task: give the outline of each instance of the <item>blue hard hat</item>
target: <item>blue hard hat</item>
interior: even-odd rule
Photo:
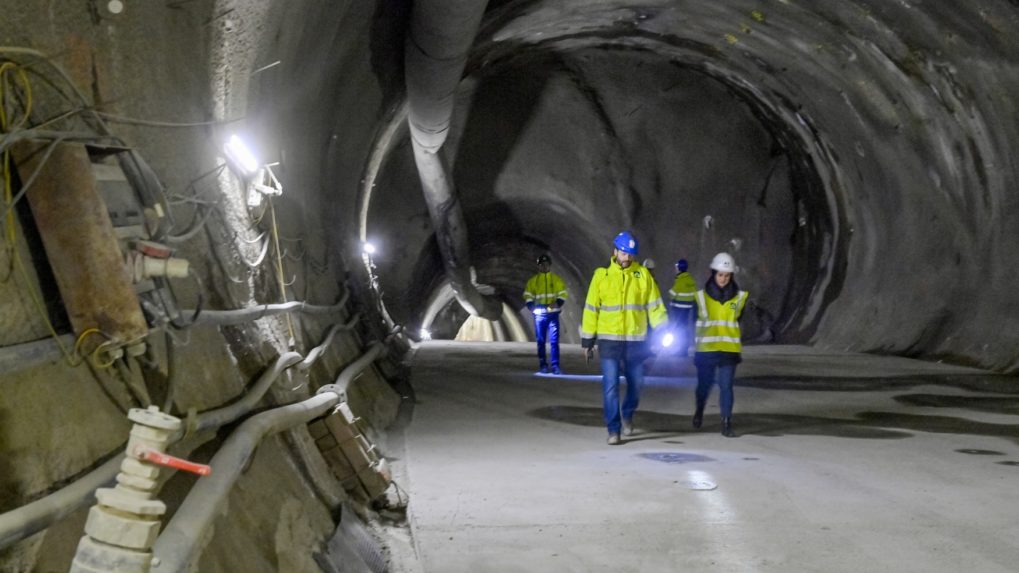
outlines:
[[[681,258],[675,264],[677,271],[682,272],[686,271],[688,268],[688,263],[686,259]]]
[[[613,242],[614,247],[620,251],[632,255],[638,255],[638,243],[636,238],[628,231],[623,231],[616,236]]]

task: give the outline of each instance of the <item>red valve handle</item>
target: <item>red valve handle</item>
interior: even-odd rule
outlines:
[[[210,475],[212,471],[210,465],[195,463],[160,452],[146,449],[141,451],[139,455],[139,459],[159,465],[189,472],[204,476]]]

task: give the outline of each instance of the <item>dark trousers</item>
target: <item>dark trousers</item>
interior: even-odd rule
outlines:
[[[550,345],[551,362],[551,367],[555,368],[559,366],[559,313],[535,314],[535,328],[538,358],[540,367],[545,369],[549,366],[546,356],[546,339]]]
[[[696,390],[696,405],[698,410],[702,410],[708,398],[712,385],[717,382],[719,387],[721,416],[726,419],[732,416],[734,400],[733,384],[736,364],[709,364],[697,366],[698,383]]]
[[[671,306],[668,309],[669,318],[671,325],[674,329],[677,343],[676,346],[681,353],[685,353],[688,347],[693,345],[693,330],[695,314],[695,308],[679,308]]]

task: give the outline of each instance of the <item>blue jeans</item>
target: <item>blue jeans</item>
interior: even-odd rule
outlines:
[[[643,360],[622,360],[602,357],[601,361],[603,390],[604,418],[609,434],[620,434],[621,426],[621,418],[625,420],[631,420],[638,405],[641,390],[644,380]],[[619,387],[620,361],[624,364],[627,386],[626,395],[620,413]]]
[[[721,365],[706,365],[697,367],[698,381],[696,392],[696,403],[699,410],[703,408],[710,393],[711,387],[716,381],[719,387],[721,416],[726,419],[732,416],[734,400],[733,384],[736,364],[725,364]]]
[[[534,314],[538,358],[540,367],[545,368],[549,366],[546,357],[546,350],[545,345],[547,339],[550,347],[551,361],[551,367],[556,369],[559,365],[559,313]]]

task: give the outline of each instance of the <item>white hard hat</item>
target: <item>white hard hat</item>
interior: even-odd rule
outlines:
[[[648,258],[643,261],[643,266],[649,270],[653,270],[655,267],[655,262],[652,258]]]
[[[722,252],[715,255],[711,262],[710,267],[712,269],[720,272],[735,273],[737,268],[734,259],[729,253]]]

